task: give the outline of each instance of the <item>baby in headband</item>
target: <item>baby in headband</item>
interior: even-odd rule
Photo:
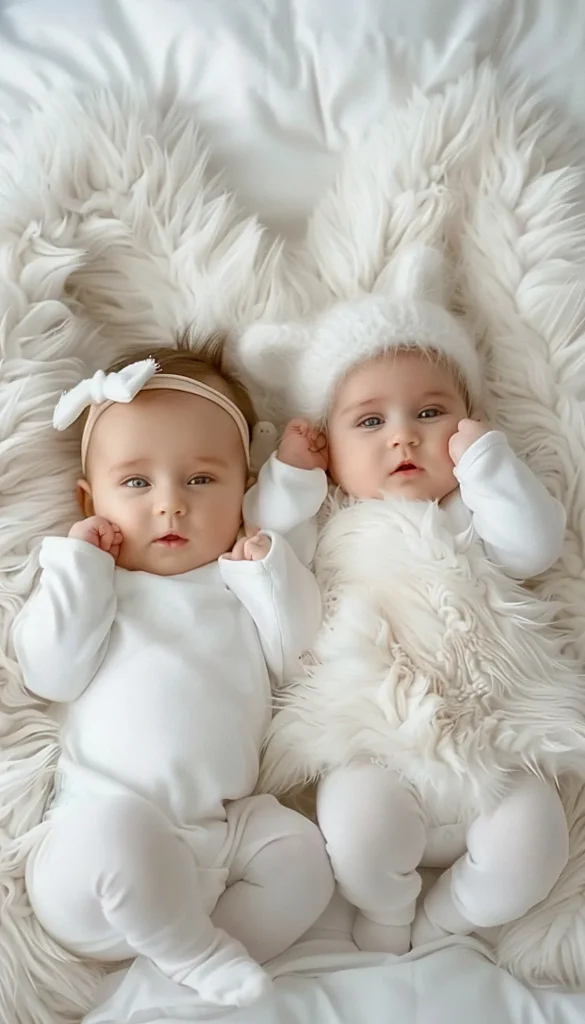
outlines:
[[[271,685],[278,686],[313,640],[321,617],[318,586],[280,534],[241,531],[243,498],[249,484],[250,436],[255,419],[249,395],[237,380],[223,372],[215,343],[197,352],[162,349],[147,360],[126,361],[81,383],[59,400],[53,423],[62,430],[83,415],[82,472],[77,491],[84,518],[64,537],[46,537],[41,548],[41,583],[15,623],[14,643],[28,689],[54,704],[63,744],[44,837],[28,862],[27,885],[32,905],[45,929],[76,955],[115,962],[143,954],[168,976],[216,1004],[247,1005],[272,985],[260,964],[282,953],[312,925],[332,897],[333,881],[322,839],[316,826],[268,795],[254,796],[261,743],[271,718]]]

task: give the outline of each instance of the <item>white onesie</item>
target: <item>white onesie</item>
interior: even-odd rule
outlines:
[[[187,984],[204,951],[197,942],[199,924],[217,907],[217,923],[248,946],[248,953],[262,960],[278,954],[312,925],[332,892],[326,856],[317,829],[270,798],[252,796],[258,775],[260,745],[271,717],[271,689],[294,671],[301,652],[312,644],[321,615],[318,585],[281,536],[270,532],[271,550],[261,562],[223,559],[173,577],[119,569],[110,555],[81,540],[52,537],[42,542],[40,585],[14,624],[14,644],[28,689],[51,703],[61,727],[62,755],[58,764],[48,835],[29,863],[27,881],[33,905],[41,921],[62,943],[80,954],[115,960],[139,952],[152,957],[164,972]],[[140,891],[127,896],[141,875]],[[200,925],[211,947],[216,939]],[[206,995],[220,1002],[213,987]],[[108,869],[112,891],[105,892]]]
[[[392,531],[392,511],[383,501],[359,503],[337,515],[348,524],[334,532],[332,518],[325,527],[326,551],[318,550],[318,576],[340,568],[340,579],[353,581],[354,609],[343,613],[336,595],[332,620],[317,642],[318,665],[308,686],[301,680],[287,691],[287,707],[274,719],[261,776],[274,792],[310,777],[320,776],[317,811],[337,879],[346,897],[360,909],[353,936],[362,948],[406,951],[421,880],[416,870],[421,862],[444,868],[456,862],[426,899],[425,926],[416,926],[413,941],[513,920],[547,895],[566,862],[568,847],[565,818],[555,788],[528,773],[511,771],[505,795],[494,811],[466,819],[456,811],[461,797],[469,798],[466,778],[431,757],[425,769],[422,751],[423,736],[433,742],[436,699],[432,692],[392,693],[391,675],[370,677],[369,670],[383,663],[359,648],[361,608],[371,599],[373,586],[404,587],[423,564],[398,555],[402,574],[392,580],[392,550],[383,547],[386,522]],[[561,554],[565,523],[565,511],[523,462],[515,456],[502,433],[491,430],[469,448],[454,471],[460,488],[434,510],[428,503],[396,503],[396,514],[402,517],[413,537],[432,526],[453,536],[435,548],[445,559],[446,602],[451,599],[448,573],[457,562],[450,552],[463,552],[462,573],[469,572],[464,552],[473,535],[481,540],[491,567],[486,570],[486,583],[498,593],[498,568],[514,580],[529,578],[547,569]],[[269,507],[282,508],[285,489],[291,529],[294,482],[286,468],[271,460],[260,475],[257,492],[249,495],[248,517],[261,508],[264,523],[270,524]],[[446,627],[426,619],[417,639],[417,620],[409,622],[413,649],[424,648],[428,666],[441,645],[431,631]],[[404,623],[419,599],[397,592],[379,619],[372,618],[372,638],[404,603]],[[317,513],[321,495],[317,471],[312,471],[314,504],[310,507],[307,484],[298,505],[298,516]],[[550,685],[574,697],[582,684],[567,666]],[[378,766],[387,743],[401,772]],[[445,784],[438,805],[428,805],[442,772]],[[572,737],[562,721],[555,736],[580,739],[578,723]],[[453,764],[464,769],[465,754],[453,744]],[[380,567],[374,583],[365,565],[374,565],[379,551]],[[419,560],[434,546],[427,533],[428,548],[420,547]],[[359,537],[369,522],[373,530],[370,538]],[[516,602],[524,599],[507,583]],[[400,543],[400,531],[386,535]],[[428,585],[438,584],[437,568]],[[407,685],[408,669],[399,686]]]

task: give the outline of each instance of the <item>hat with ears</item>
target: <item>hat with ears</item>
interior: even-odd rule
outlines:
[[[481,365],[473,340],[464,327],[462,319],[450,312],[447,306],[445,256],[439,249],[412,243],[404,247],[378,277],[373,291],[336,304],[310,318],[277,324],[257,323],[249,327],[240,338],[237,347],[238,358],[250,383],[273,393],[285,417],[302,415],[315,422],[327,414],[336,384],[355,366],[390,351],[406,347],[436,353],[457,367],[473,401],[481,400]]]

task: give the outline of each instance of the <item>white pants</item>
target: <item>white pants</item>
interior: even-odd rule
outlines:
[[[459,933],[470,932],[476,927],[494,927],[519,918],[548,895],[568,860],[568,833],[565,814],[555,788],[535,777],[520,773],[513,776],[508,793],[493,813],[478,816],[463,836],[463,853],[424,899],[427,916],[442,930]],[[333,772],[320,782],[317,799],[318,818],[337,881],[344,896],[372,921],[383,926],[410,926],[415,916],[416,901],[422,885],[417,869],[422,863],[433,866],[426,855],[432,830],[415,792],[397,776],[372,764],[357,764]]]
[[[227,804],[227,831],[234,839],[227,863],[227,885],[209,919],[209,894],[204,891],[207,873],[199,871],[193,852],[154,805],[136,796],[122,796],[77,803],[54,818],[44,839],[28,863],[27,886],[33,909],[46,930],[68,949],[81,956],[117,961],[141,954],[151,958],[164,973],[181,982],[217,947],[219,929],[238,941],[238,955],[246,953],[260,964],[283,952],[315,922],[331,899],[334,884],[322,837],[315,825],[269,796],[257,796]],[[202,990],[197,978],[190,987]]]

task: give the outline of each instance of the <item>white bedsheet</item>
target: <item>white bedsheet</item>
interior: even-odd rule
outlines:
[[[585,133],[585,0],[269,0],[22,0],[0,4],[0,146],[2,125],[45,98],[47,91],[89,84],[143,86],[155,98],[177,96],[194,110],[211,142],[216,166],[225,168],[227,178],[248,208],[257,211],[269,226],[295,235],[321,192],[334,175],[342,149],[357,144],[369,125],[381,119],[392,96],[402,92],[414,75],[425,88],[454,75],[489,53],[508,73],[522,71],[544,82],[551,99],[572,116],[577,130]],[[452,943],[432,952],[396,962],[351,951],[350,945],[320,939],[279,961],[276,998],[245,1011],[210,1011],[140,960],[126,975],[110,979],[106,1002],[86,1019],[86,1024],[170,1024],[177,1021],[265,1024],[276,1021],[333,1024],[578,1024],[585,1019],[585,995],[530,991],[495,966],[478,943]],[[416,60],[407,51],[413,47],[420,52]]]
[[[296,946],[268,966],[276,986],[275,995],[243,1010],[224,1010],[203,1005],[194,993],[168,980],[150,963],[141,957],[128,970],[116,972],[104,982],[99,1007],[85,1018],[82,1024],[175,1024],[186,1021],[196,1024],[275,1024],[281,1022],[288,1024],[581,1024],[585,1018],[585,995],[529,989],[494,964],[488,947],[474,938],[446,939],[402,958],[358,952],[349,936],[354,912],[337,892],[321,919]]]
[[[186,1021],[196,1024],[274,1024],[279,1021],[288,1024],[510,1024],[581,1024],[585,1018],[585,996],[547,991],[531,991],[493,964],[478,943],[464,940],[404,958],[381,957],[370,954],[319,952],[316,942],[304,957],[300,946],[297,960],[284,961],[276,975],[276,994],[244,1010],[218,1010],[203,1006],[194,994],[168,981],[144,961],[137,961],[110,998],[84,1020],[83,1024],[175,1024]]]

